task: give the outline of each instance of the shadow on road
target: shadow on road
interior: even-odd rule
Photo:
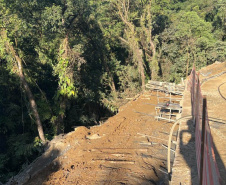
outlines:
[[[216,160],[218,167],[222,183],[221,181],[221,184],[223,184],[221,185],[226,184],[226,169],[224,164],[214,143],[213,141],[213,143],[214,151]]]
[[[193,122],[191,119],[187,121],[188,129],[186,130],[182,130],[180,133],[180,139],[181,137],[180,144],[180,152],[185,160],[190,169],[191,173],[191,183],[194,185],[198,185],[199,183],[198,171],[197,168],[195,144],[195,127],[193,126]],[[226,184],[226,170],[223,162],[216,147],[214,142],[213,141],[213,145],[216,159],[217,163],[221,178],[222,178],[222,184]],[[187,138],[190,134],[190,138],[189,141],[184,142],[182,138]]]
[[[195,128],[194,128],[192,119],[191,119],[187,121],[188,129],[186,130],[181,130],[180,135],[180,152],[185,160],[190,169],[191,173],[191,183],[194,185],[198,185],[198,174],[196,160],[195,140]],[[189,141],[183,139],[188,137],[190,138]]]

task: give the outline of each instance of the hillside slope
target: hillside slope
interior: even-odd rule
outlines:
[[[81,185],[94,184],[131,184],[135,185],[146,184],[167,184],[166,165],[167,148],[163,145],[167,145],[169,131],[172,124],[164,121],[157,121],[154,119],[155,111],[155,105],[157,101],[156,93],[147,92],[132,100],[120,109],[120,112],[115,116],[108,119],[103,125],[91,127],[90,129],[83,127],[78,127],[74,131],[63,136],[59,136],[55,140],[51,141],[50,148],[22,174],[14,178],[15,182],[28,185],[53,184],[77,184]]]

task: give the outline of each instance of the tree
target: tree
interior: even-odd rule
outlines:
[[[116,9],[117,13],[122,21],[125,25],[124,34],[124,38],[120,36],[120,40],[126,44],[133,55],[133,59],[134,63],[138,66],[138,70],[140,75],[142,87],[143,91],[145,88],[145,72],[144,63],[143,59],[145,58],[144,53],[145,48],[147,51],[147,46],[150,44],[151,45],[153,58],[155,57],[155,47],[153,41],[152,43],[151,28],[151,17],[150,10],[148,7],[147,11],[142,14],[141,9],[138,8],[137,13],[136,11],[136,7],[141,5],[138,3],[141,3],[144,9],[145,5],[146,6],[150,7],[150,3],[143,4],[143,2],[130,2],[130,0],[125,0],[121,1],[112,1],[112,2]],[[137,27],[137,26],[141,27],[145,29],[145,31],[141,32]],[[139,24],[137,25],[135,24],[135,20],[141,20]],[[145,41],[145,42],[144,44],[141,40],[142,34],[144,35],[143,38],[146,37],[143,41]],[[146,21],[148,20],[147,27],[145,21]],[[134,12],[130,10],[133,8]],[[147,17],[146,15],[147,12]]]
[[[173,78],[175,81],[175,76],[179,81],[182,76],[188,75],[189,70],[192,66],[193,61],[197,65],[202,65],[202,66],[207,64],[202,64],[202,61],[207,63],[208,57],[208,51],[213,45],[215,40],[211,33],[212,25],[201,18],[200,18],[196,12],[186,12],[182,11],[174,18],[173,22],[168,29],[165,30],[162,34],[162,44],[164,55],[171,61],[175,64],[174,72],[171,74],[176,74]],[[200,54],[204,52],[204,55]],[[201,49],[201,53],[199,49]],[[180,22],[180,24],[177,23]]]
[[[7,35],[7,30],[6,23],[4,23],[4,18],[6,18],[7,17],[3,17],[1,28],[0,37],[2,41],[1,44],[2,52],[3,57],[6,57],[3,55],[8,55],[7,59],[9,60],[7,61],[15,64],[12,64],[13,68],[15,65],[17,68],[16,73],[19,77],[22,84],[24,88],[30,103],[30,106],[31,108],[36,121],[37,128],[39,135],[39,136],[43,143],[45,143],[45,138],[42,125],[37,108],[36,102],[28,84],[25,77],[23,73],[23,67],[22,60],[16,52],[13,46],[10,42]],[[0,7],[4,10],[5,10],[4,7]],[[14,20],[11,21],[15,24]],[[16,62],[16,65],[15,63],[13,62]]]
[[[152,31],[153,33],[152,18],[152,14],[151,10],[152,6],[152,2],[151,0],[144,4],[143,7],[144,10],[140,20],[141,28],[141,44],[144,51],[142,52],[145,52],[146,56],[148,56],[147,60],[151,63],[151,77],[153,80],[158,78],[159,66],[156,56],[156,48],[155,44],[153,40]]]

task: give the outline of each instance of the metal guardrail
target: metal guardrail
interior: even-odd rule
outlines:
[[[209,122],[206,97],[202,95],[201,88],[201,84],[199,78],[199,74],[197,74],[195,68],[193,68],[188,81],[188,89],[191,93],[192,115],[195,125],[195,138],[196,152],[197,166],[199,178],[199,184],[202,185],[209,185],[207,184],[215,185],[219,185],[220,183],[220,176],[219,172],[215,158],[213,143]]]
[[[215,158],[213,147],[213,141],[210,128],[207,108],[207,104],[206,97],[202,95],[201,90],[201,84],[199,80],[199,76],[196,72],[194,67],[187,83],[187,90],[190,90],[191,94],[192,114],[193,119],[195,124],[195,138],[197,166],[199,179],[199,185],[221,185],[221,179],[217,164]],[[179,124],[182,119],[187,118],[191,116],[185,116],[175,121],[175,122],[171,129],[169,137],[168,146],[168,155],[167,159],[168,177],[171,182],[171,177],[172,173],[170,163],[170,150],[171,146],[172,134],[176,125]]]

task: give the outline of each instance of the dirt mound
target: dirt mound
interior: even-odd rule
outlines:
[[[157,101],[156,93],[145,92],[145,94],[138,96],[122,107],[117,115],[108,119],[103,125],[91,127],[90,129],[83,127],[77,127],[74,131],[62,136],[55,138],[50,144],[48,150],[27,169],[21,174],[14,178],[14,183],[34,185],[47,184],[77,184],[81,185],[94,184],[98,185],[103,184],[167,184],[166,161],[168,134],[173,123],[169,123],[162,121],[156,121],[154,117],[155,115],[155,105]]]

